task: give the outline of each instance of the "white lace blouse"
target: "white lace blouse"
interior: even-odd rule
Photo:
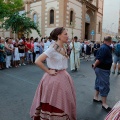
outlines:
[[[43,53],[46,54],[48,56],[47,59],[47,64],[48,68],[60,70],[67,69],[68,65],[68,58],[67,58],[58,52],[52,47],[50,47]]]

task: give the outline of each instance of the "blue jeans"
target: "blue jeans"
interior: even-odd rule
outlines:
[[[110,81],[109,83],[110,75],[110,70],[106,70],[98,68],[95,68],[96,79],[95,82],[95,90],[99,91],[101,96],[103,97],[107,97],[110,90]]]

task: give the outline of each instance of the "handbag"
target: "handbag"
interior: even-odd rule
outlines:
[[[8,56],[12,55],[12,52],[10,50],[6,50],[6,55]]]

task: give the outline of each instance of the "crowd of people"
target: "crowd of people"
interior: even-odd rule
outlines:
[[[50,37],[42,38],[40,40],[37,38],[34,39],[33,37],[29,38],[22,37],[19,41],[18,39],[14,40],[12,38],[8,38],[4,39],[5,38],[0,37],[0,69],[2,70],[5,68],[16,67],[16,68],[22,65],[31,64],[35,63],[38,66],[45,71],[45,73],[40,82],[36,91],[30,111],[30,116],[35,120],[45,119],[52,120],[76,120],[76,98],[73,80],[69,74],[66,70],[68,66],[67,62],[70,57],[70,68],[72,72],[76,72],[80,66],[80,57],[84,58],[88,61],[92,53],[94,53],[95,61],[92,65],[96,75],[95,86],[95,94],[93,100],[93,102],[101,103],[104,110],[108,112],[111,111],[105,119],[108,120],[120,120],[120,106],[119,102],[113,109],[107,104],[107,97],[110,90],[110,81],[109,83],[110,75],[110,71],[113,61],[114,63],[112,74],[115,74],[116,67],[118,63],[118,70],[117,74],[120,75],[120,43],[112,43],[112,38],[109,36],[105,37],[103,43],[97,41],[94,43],[89,40],[87,41],[78,40],[78,37],[76,36],[71,40],[69,40],[68,35],[66,29],[62,27],[57,27],[50,33]],[[44,64],[45,60],[47,64],[47,68]],[[114,58],[113,60],[112,53],[114,51]],[[102,99],[99,99],[99,94]],[[116,119],[109,119],[114,118]]]
[[[14,40],[13,38],[6,38],[0,37],[0,70],[2,70],[6,68],[16,67],[16,68],[23,65],[29,64],[33,64],[34,62],[37,58],[43,51],[47,50],[47,49],[50,45],[50,44],[54,42],[54,41],[49,38],[51,37],[47,38],[41,38],[41,40],[40,40],[37,38],[34,39],[33,37],[29,38],[22,37],[24,38]]]
[[[51,44],[55,42],[55,41],[50,38],[52,37],[45,37],[40,39],[31,37],[32,38],[27,38],[23,37],[19,39],[15,39],[7,37],[7,38],[0,37],[0,70],[2,70],[6,68],[16,67],[16,68],[23,65],[29,64],[33,64],[38,56],[47,50]],[[90,56],[93,52],[94,50],[95,55],[97,50],[99,47],[100,46],[99,41],[96,42],[98,45],[95,44],[89,40],[87,41],[79,40],[76,35],[74,38],[70,40],[70,38],[67,43],[66,45],[65,43],[65,48],[66,46],[68,56],[70,57],[71,54],[71,69],[72,71],[76,71],[79,68],[80,64],[80,59],[78,58],[82,57],[87,61],[89,60]],[[78,68],[74,68],[74,58],[76,62],[75,63],[77,67]],[[74,52],[72,48],[73,48],[74,46],[75,52]]]

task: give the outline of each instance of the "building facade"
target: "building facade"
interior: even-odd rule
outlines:
[[[118,26],[119,24],[118,31],[118,35],[120,38],[120,10],[119,12],[119,22]]]
[[[41,33],[42,37],[49,36],[50,32],[55,28],[61,26],[65,27],[68,31],[70,39],[71,38],[74,36],[78,36],[78,38],[83,40],[86,39],[97,40],[101,40],[102,30],[103,11],[103,6],[104,0],[25,0],[25,11],[28,11],[32,10],[32,12],[27,16],[30,17],[35,23],[39,22],[39,26]],[[31,35],[29,36],[38,37],[39,37],[36,31],[33,30]],[[93,30],[95,34],[91,35],[91,33]],[[5,32],[3,33],[2,31],[2,34],[6,34]]]

